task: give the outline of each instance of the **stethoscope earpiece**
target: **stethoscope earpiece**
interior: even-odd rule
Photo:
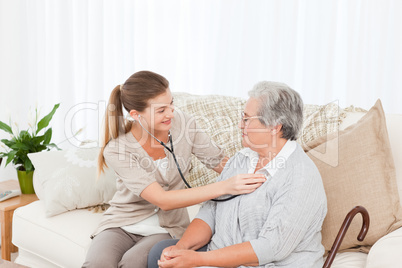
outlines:
[[[127,114],[126,119],[127,120],[131,122],[135,122],[136,120],[129,114]]]
[[[126,119],[131,122],[135,122],[137,120],[135,119],[128,113],[126,116]],[[141,117],[141,115],[138,115],[139,120]]]

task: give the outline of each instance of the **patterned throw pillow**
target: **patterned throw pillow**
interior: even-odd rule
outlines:
[[[173,92],[175,106],[182,111],[192,115],[197,119],[197,124],[209,134],[213,141],[224,149],[227,156],[231,157],[238,151],[242,149],[241,140],[241,132],[238,126],[241,116],[246,100],[241,98],[235,97],[216,95],[206,95],[204,96]],[[301,144],[304,144],[319,137],[339,130],[339,125],[345,116],[345,112],[335,103],[330,103],[326,105],[305,105],[303,110],[304,117],[303,128],[297,141]],[[192,187],[199,186],[215,182],[218,173],[205,167],[194,155],[192,158],[192,167],[187,178],[186,178]]]
[[[201,96],[184,93],[173,93],[174,99],[174,105],[183,112],[193,115],[197,121],[197,125],[205,131],[212,139],[215,143],[225,150],[226,155],[230,157],[241,149],[241,132],[238,126],[241,116],[241,112],[245,103],[244,99],[233,97],[214,95]],[[192,156],[192,167],[187,178],[186,178],[192,187],[199,186],[215,182],[215,179],[219,174],[212,170],[207,168],[194,156]]]
[[[302,131],[299,135],[298,142],[300,144],[305,144],[317,138],[325,135],[339,130],[339,126],[343,119],[346,115],[344,111],[335,103],[330,103],[325,105],[304,105],[303,115],[304,117]]]
[[[46,208],[46,216],[52,216],[70,210],[78,208],[92,207],[109,202],[116,191],[114,170],[106,169],[106,173],[97,180],[96,162],[99,148],[73,148],[68,150],[43,152],[28,155],[36,167],[34,175],[34,186],[39,199],[44,200]],[[227,156],[231,157],[238,151],[242,149],[241,140],[241,132],[238,126],[246,100],[241,98],[228,96],[212,95],[201,96],[184,93],[173,93],[175,106],[179,109],[194,116],[197,120],[197,125],[208,133],[214,141],[224,149]],[[304,143],[331,132],[336,131],[343,117],[343,111],[335,103],[322,106],[316,105],[305,105],[303,130],[298,141]],[[219,173],[205,167],[197,158],[193,156],[191,172],[186,178],[193,187],[199,186],[214,182]]]

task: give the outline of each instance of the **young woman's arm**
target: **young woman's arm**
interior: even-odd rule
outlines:
[[[223,181],[222,181],[195,188],[166,191],[160,186],[158,182],[153,182],[141,192],[140,196],[149,202],[157,206],[161,209],[165,211],[194,205],[224,195],[229,194],[234,195],[250,193],[257,189],[260,185],[266,181],[265,176],[261,174],[240,174]]]

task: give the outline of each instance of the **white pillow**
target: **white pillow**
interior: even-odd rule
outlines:
[[[100,148],[73,148],[68,150],[56,151],[47,151],[36,153],[28,154],[35,168],[33,181],[35,191],[39,199],[44,201],[47,217],[53,216],[67,211],[82,208],[108,203],[116,192],[115,175],[114,171],[110,169],[106,169],[104,174],[97,178],[97,159]]]

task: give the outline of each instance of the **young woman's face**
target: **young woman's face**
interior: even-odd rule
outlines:
[[[171,120],[174,116],[173,111],[174,113],[173,98],[169,88],[167,88],[166,92],[161,94],[154,98],[148,101],[148,106],[143,112],[139,113],[141,122],[143,126],[155,132],[168,131],[171,127]]]

